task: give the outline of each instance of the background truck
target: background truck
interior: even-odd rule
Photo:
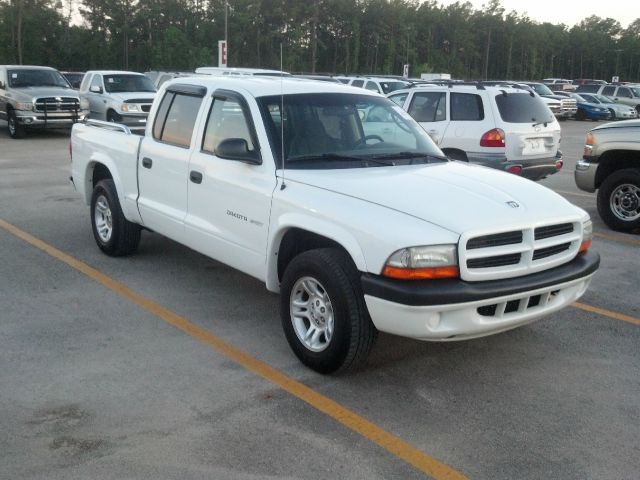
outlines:
[[[126,255],[137,249],[143,226],[263,281],[267,289],[280,294],[282,325],[289,345],[302,362],[323,374],[355,366],[364,361],[379,331],[425,340],[444,341],[469,339],[508,330],[530,322],[570,304],[583,294],[599,264],[599,255],[589,251],[592,226],[587,214],[555,193],[528,180],[491,169],[448,161],[420,126],[392,101],[362,89],[297,79],[229,78],[218,77],[171,80],[162,86],[153,105],[144,137],[132,135],[126,126],[94,121],[73,128],[71,142],[73,183],[90,207],[92,231],[99,248],[109,255]],[[396,136],[386,141],[361,121],[374,109],[380,112]]]
[[[593,129],[587,134],[582,159],[576,164],[575,179],[578,188],[592,193],[597,189],[597,205],[599,214],[606,224],[612,229],[629,232],[640,229],[640,120],[628,120],[619,122],[604,124]]]
[[[26,134],[27,129],[69,128],[75,123],[83,120],[88,114],[88,103],[79,96],[72,88],[68,81],[56,70],[50,67],[9,65],[0,65],[0,119],[7,121],[10,138],[23,138]]]

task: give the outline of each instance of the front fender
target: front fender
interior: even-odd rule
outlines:
[[[344,248],[352,259],[357,269],[363,272],[367,271],[365,258],[361,247],[356,239],[349,231],[334,223],[299,212],[285,213],[275,220],[270,229],[267,253],[266,287],[270,291],[279,293],[278,264],[278,253],[283,238],[290,229],[294,228],[308,231],[336,242]]]

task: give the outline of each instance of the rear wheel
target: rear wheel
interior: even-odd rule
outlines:
[[[97,183],[94,188],[91,201],[91,213],[92,229],[95,240],[101,250],[109,256],[123,256],[134,252],[138,247],[141,235],[141,226],[128,221],[122,212],[113,180],[105,179]]]
[[[605,179],[598,190],[597,201],[598,211],[601,217],[608,226],[613,229],[628,232],[640,228],[640,169],[623,169],[614,172]]]
[[[281,315],[284,332],[290,346],[300,361],[312,369],[322,373],[330,373],[355,367],[363,363],[373,346],[377,332],[368,314],[362,291],[358,272],[349,256],[339,249],[324,248],[303,252],[293,259],[286,269],[283,278],[281,290]]]
[[[8,115],[7,121],[9,134],[11,138],[17,139],[24,138],[26,134],[26,131],[23,125],[18,122],[16,114],[14,110],[9,110]]]
[[[582,121],[586,119],[586,115],[584,111],[585,110],[578,109],[575,116],[576,120]]]

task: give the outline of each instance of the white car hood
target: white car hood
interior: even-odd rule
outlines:
[[[151,101],[155,98],[155,92],[120,92],[116,93],[108,93],[115,101],[120,102],[124,102],[128,100],[135,99],[143,99]]]
[[[54,97],[71,97],[78,98],[79,96],[77,91],[70,88],[54,87],[48,87],[36,86],[34,87],[24,87],[13,89],[17,92],[31,98]]]
[[[499,230],[503,227],[547,223],[555,218],[566,220],[569,216],[576,220],[587,214],[548,188],[529,180],[507,173],[483,167],[454,162],[417,166],[373,167],[357,169],[311,170],[286,170],[286,182],[293,181],[352,197],[400,212],[439,226],[459,234],[466,231],[492,229]]]

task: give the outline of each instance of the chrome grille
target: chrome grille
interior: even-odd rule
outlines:
[[[459,263],[462,280],[475,281],[508,278],[526,275],[558,266],[573,259],[577,253],[582,236],[582,225],[580,221],[565,221],[557,223],[519,229],[510,229],[503,232],[481,232],[477,234],[470,232],[463,234],[459,243]]]
[[[72,97],[43,97],[37,99],[35,102],[35,110],[41,112],[48,111],[46,112],[67,111],[75,111],[79,110],[79,99]]]
[[[575,113],[577,110],[577,101],[573,99],[562,99],[561,102],[561,107],[563,112]]]

